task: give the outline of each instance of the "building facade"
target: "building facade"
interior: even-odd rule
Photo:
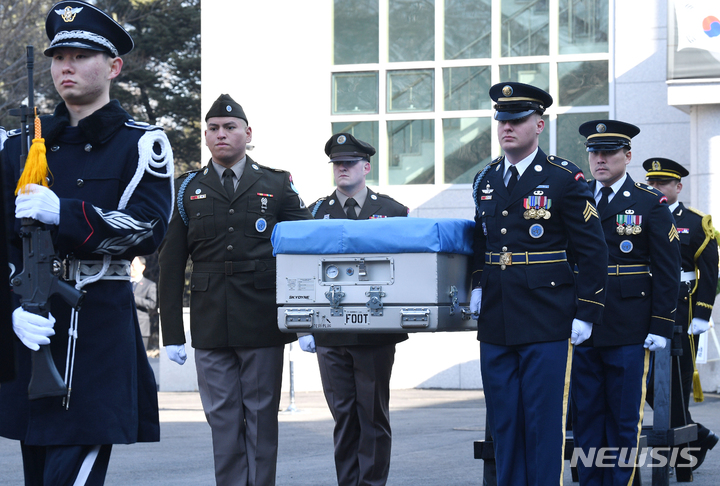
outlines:
[[[684,77],[683,64],[671,58],[677,51],[675,0],[624,2],[617,0],[317,0],[309,3],[284,0],[272,2],[205,0],[202,5],[202,105],[204,114],[220,93],[227,93],[243,105],[253,131],[253,158],[262,164],[289,170],[303,199],[308,203],[333,191],[332,173],[323,149],[331,133],[345,131],[373,144],[378,150],[368,182],[373,189],[389,195],[411,208],[411,216],[473,219],[474,210],[470,184],[475,173],[500,153],[488,88],[501,80],[531,83],[548,91],[556,102],[545,112],[546,126],[540,142],[545,151],[573,160],[589,174],[583,137],[576,130],[586,120],[609,117],[633,123],[642,129],[633,142],[633,159],[628,171],[635,180],[644,180],[643,160],[655,156],[669,157],[686,165],[693,175],[684,181],[683,202],[720,217],[720,202],[710,189],[717,170],[712,159],[720,154],[719,79]],[[480,388],[479,349],[474,333],[415,334],[398,346],[392,387]],[[315,357],[294,352],[296,390],[320,389]],[[714,361],[701,368],[705,389],[718,389]],[[710,359],[719,357],[711,342]]]

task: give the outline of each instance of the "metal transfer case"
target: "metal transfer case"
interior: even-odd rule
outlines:
[[[372,220],[322,220],[283,222],[276,225],[272,237],[277,263],[278,328],[284,332],[427,332],[477,330],[476,320],[471,320],[468,309],[473,221],[456,219],[387,218]]]

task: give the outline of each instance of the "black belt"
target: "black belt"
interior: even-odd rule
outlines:
[[[552,263],[567,261],[566,251],[550,251],[548,252],[522,252],[518,253],[504,252],[497,253],[485,252],[485,263],[492,265],[508,265],[529,264]]]
[[[634,275],[635,274],[650,274],[650,267],[647,265],[608,265],[608,275],[611,276]]]
[[[214,262],[193,262],[193,272],[216,273],[222,273],[229,276],[238,273],[257,271],[275,270],[276,266],[276,259],[266,259],[264,260],[259,260]]]

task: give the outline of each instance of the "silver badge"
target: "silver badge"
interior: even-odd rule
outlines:
[[[226,110],[228,113],[232,112],[232,107],[229,105],[226,106]]]
[[[195,194],[201,194],[201,189],[197,188],[199,189],[196,189]]]
[[[625,210],[625,214],[631,214],[629,215],[635,214],[635,211],[631,209],[627,209],[629,210]]]
[[[208,168],[206,167],[203,172],[203,175],[207,175],[208,171]]]
[[[605,133],[607,129],[606,125],[601,123],[596,125],[596,131],[599,133]]]
[[[491,188],[489,182],[486,187],[486,189],[482,189],[482,192],[485,194],[489,194],[495,191]]]
[[[264,212],[267,210],[267,204],[268,200],[267,197],[262,197],[261,200],[261,211]]]
[[[566,161],[562,161],[561,164],[563,166],[567,166],[568,164],[568,162]]]
[[[630,192],[628,191],[624,191],[623,194],[626,197],[630,197]]]
[[[331,206],[335,204],[335,200],[333,200],[331,199],[328,204]]]
[[[620,244],[619,246],[620,250],[624,253],[630,253],[633,249],[633,243],[629,240],[623,240]]]
[[[534,166],[534,170],[537,172],[541,172],[542,170],[542,166],[538,164]]]
[[[259,168],[256,164],[252,164],[252,168],[255,170],[259,170]]]
[[[343,144],[345,143],[347,139],[344,135],[340,135],[339,137],[338,135],[337,142],[339,144]]]
[[[377,196],[373,194],[373,195],[370,196],[372,200],[377,200]]]

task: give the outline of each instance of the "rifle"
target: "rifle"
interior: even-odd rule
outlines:
[[[62,279],[63,264],[53,246],[51,232],[39,221],[29,218],[22,218],[20,235],[22,239],[23,255],[23,271],[11,280],[13,290],[20,298],[20,302],[24,310],[47,318],[50,311],[49,298],[53,295],[58,295],[74,308],[79,309],[84,294]],[[68,390],[54,363],[49,345],[41,345],[39,350],[32,353],[32,372],[28,390],[29,400],[57,396],[66,396]],[[28,118],[34,115],[33,60],[33,46],[27,46],[28,96],[28,104],[9,111],[11,115],[21,117],[21,144],[20,164],[23,171],[28,154],[28,139],[27,126]]]

